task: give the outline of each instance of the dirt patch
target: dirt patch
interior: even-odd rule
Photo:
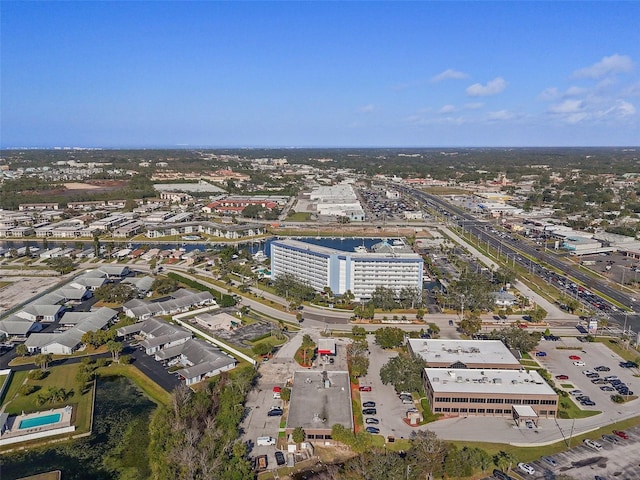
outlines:
[[[63,184],[68,190],[90,190],[99,189],[102,187],[95,185],[94,185],[87,183],[74,182],[71,182]]]

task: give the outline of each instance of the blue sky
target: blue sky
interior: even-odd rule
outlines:
[[[151,147],[192,146],[543,146],[640,145],[640,2],[102,2],[20,2],[0,1],[1,66],[0,143],[3,147],[42,146]]]

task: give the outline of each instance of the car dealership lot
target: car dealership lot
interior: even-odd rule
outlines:
[[[555,380],[557,386],[571,384],[574,388],[564,388],[568,391],[578,389],[595,402],[595,406],[584,407],[576,402],[580,408],[599,410],[616,409],[610,398],[615,392],[601,390],[601,387],[610,383],[596,384],[592,383],[592,379],[582,372],[589,370],[593,371],[595,367],[602,366],[610,367],[610,371],[596,372],[603,378],[610,376],[617,376],[620,380],[628,385],[630,389],[636,395],[640,394],[640,378],[632,376],[637,370],[624,368],[618,365],[623,360],[604,344],[596,342],[590,343],[582,343],[571,337],[563,337],[561,342],[551,342],[541,341],[540,348],[544,348],[547,353],[546,357],[538,357],[538,361],[547,369]],[[579,356],[580,360],[584,362],[586,366],[576,366],[570,356]],[[554,378],[559,375],[568,375],[569,380],[559,380]],[[560,349],[556,347],[570,347],[566,349]]]

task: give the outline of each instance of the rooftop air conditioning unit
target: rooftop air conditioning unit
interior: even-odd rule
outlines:
[[[516,379],[512,379],[511,382],[513,384],[517,384],[518,382],[518,380]]]
[[[494,378],[493,381],[494,384],[500,384],[502,383],[502,379],[500,378]]]
[[[457,378],[456,376],[456,381],[457,383],[461,383],[463,382],[463,378],[459,376]]]
[[[439,377],[435,377],[432,379],[432,383],[439,383],[440,380]]]

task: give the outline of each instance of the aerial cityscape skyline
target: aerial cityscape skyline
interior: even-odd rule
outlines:
[[[640,7],[636,2],[400,3],[159,3],[155,2],[37,3],[2,2],[2,95],[0,142],[1,148],[70,146],[87,147],[292,146],[337,147],[362,146],[622,146],[638,144],[640,122],[637,107],[640,85],[637,66],[640,40],[635,19],[640,18]]]

